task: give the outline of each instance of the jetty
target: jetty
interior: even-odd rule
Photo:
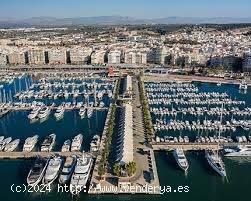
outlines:
[[[218,146],[218,143],[198,143],[194,142],[186,143],[159,143],[153,142],[152,145],[154,151],[158,151],[165,150],[170,151],[176,148],[181,148],[185,151],[192,151],[209,150],[215,150],[222,149],[225,147],[235,147],[241,144],[242,145],[246,145],[251,144],[251,143],[239,143],[235,142],[229,143],[220,143]]]

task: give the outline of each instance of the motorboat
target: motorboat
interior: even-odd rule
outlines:
[[[238,146],[231,148],[224,149],[225,155],[225,156],[230,157],[250,157],[251,155],[251,145],[238,145]]]
[[[187,171],[189,167],[188,161],[184,153],[183,149],[179,148],[176,148],[175,150],[174,148],[173,155],[178,165],[182,170]]]
[[[206,150],[205,152],[205,156],[209,165],[211,166],[213,170],[217,172],[217,173],[223,177],[226,177],[226,172],[224,164],[220,156],[216,151],[212,150]]]
[[[99,106],[101,108],[103,108],[105,105],[106,104],[102,101],[100,101]]]
[[[30,186],[34,186],[38,185],[43,178],[44,174],[48,164],[49,160],[49,158],[42,158],[38,157],[35,162],[31,169],[30,169],[29,173],[27,177],[27,184]]]
[[[61,151],[64,152],[69,152],[70,150],[71,144],[71,140],[66,140],[63,145]]]
[[[50,107],[45,107],[43,108],[39,111],[38,116],[40,119],[44,119],[48,117],[51,111]]]
[[[90,150],[91,152],[95,152],[98,151],[99,146],[100,142],[100,136],[98,135],[94,135],[94,136],[90,144]]]
[[[60,157],[53,157],[55,158],[51,158],[46,169],[43,179],[42,183],[45,185],[50,185],[56,180],[59,175],[63,162],[63,159]]]
[[[26,152],[31,152],[34,148],[38,141],[38,137],[40,136],[36,135],[32,136],[34,137],[28,137],[25,141],[24,145],[23,146],[23,151]]]
[[[92,117],[93,113],[93,107],[88,107],[87,110],[87,117],[90,118]]]
[[[4,136],[0,136],[0,143],[4,140]]]
[[[58,119],[62,118],[64,115],[65,110],[63,106],[59,106],[56,110],[56,113],[55,111],[54,116]]]
[[[28,117],[31,121],[32,120],[36,118],[37,118],[38,115],[40,110],[42,109],[40,107],[36,107],[29,113]]]
[[[92,157],[83,155],[83,157],[77,159],[77,164],[76,164],[74,172],[71,178],[70,186],[70,190],[71,194],[76,195],[77,195],[86,187],[88,179],[89,179],[91,170],[92,168],[93,161]]]
[[[69,182],[74,171],[74,170],[77,160],[75,156],[70,156],[68,157],[67,157],[65,162],[63,168],[59,177],[59,183],[61,184],[65,184]]]
[[[71,147],[71,151],[80,151],[82,146],[83,139],[83,135],[82,134],[78,134],[77,137],[76,135],[72,141]]]
[[[245,80],[242,80],[242,81],[239,86],[239,89],[242,90],[247,90],[248,86]]]
[[[81,119],[85,117],[86,112],[86,108],[85,107],[81,107],[79,111],[79,116],[80,114]]]
[[[4,150],[6,152],[13,152],[18,146],[20,142],[20,139],[16,139],[11,142],[5,145]]]
[[[56,135],[54,134],[52,134],[46,137],[41,145],[41,151],[43,152],[47,152],[51,151],[55,143],[56,137]]]
[[[11,142],[12,138],[13,137],[9,137],[4,139],[0,142],[0,151],[4,150],[5,146],[9,143]]]

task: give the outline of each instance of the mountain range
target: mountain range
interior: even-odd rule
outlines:
[[[194,17],[168,17],[164,18],[144,19],[139,19],[130,17],[118,16],[99,16],[95,17],[86,17],[66,18],[44,17],[36,17],[25,19],[17,20],[19,19],[0,19],[0,26],[23,26],[21,25],[29,26],[48,26],[77,25],[111,25],[134,24],[224,24],[247,23],[251,23],[251,17],[243,18],[219,17],[210,18]]]

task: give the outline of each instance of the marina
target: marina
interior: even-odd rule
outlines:
[[[151,142],[151,162],[149,166],[154,172],[153,176],[159,179],[161,185],[166,183],[161,175],[164,167],[168,167],[170,172],[179,173],[193,180],[190,176],[194,171],[195,160],[198,154],[199,165],[205,164],[211,167],[208,175],[208,170],[204,172],[204,177],[230,177],[229,166],[225,161],[230,160],[225,151],[234,152],[241,144],[243,148],[251,143],[250,126],[250,100],[243,98],[237,99],[238,95],[244,97],[248,95],[240,93],[238,87],[234,96],[226,91],[216,91],[223,86],[212,85],[217,90],[202,92],[204,84],[192,83],[169,83],[164,86],[160,84],[146,83],[146,94],[150,106],[149,110],[152,116],[154,136]],[[40,86],[32,83],[29,87],[15,96],[13,92],[12,101],[9,97],[7,102],[0,103],[1,109],[8,112],[1,117],[2,129],[9,132],[2,132],[3,140],[10,137],[9,143],[19,139],[16,149],[8,151],[0,151],[0,162],[17,163],[21,160],[25,163],[32,161],[28,168],[32,168],[37,157],[41,158],[62,159],[51,175],[39,181],[46,184],[54,183],[52,185],[68,183],[83,185],[96,181],[93,175],[97,174],[95,164],[99,159],[99,144],[106,138],[104,134],[109,108],[113,102],[114,87],[108,88],[112,91],[109,97],[107,91],[99,95],[93,84],[88,95],[81,92],[76,96],[68,90],[67,101],[64,94],[52,98],[46,95],[39,99],[35,99],[35,93],[28,97],[30,87],[35,91],[41,91]],[[212,164],[223,164],[226,169],[226,175],[210,171],[214,170]],[[28,134],[19,136],[10,134],[19,128],[23,130],[23,125],[27,125],[27,130],[21,131]],[[84,154],[91,162],[78,160],[71,157],[77,156],[81,159]],[[14,121],[15,128],[9,124],[12,118],[20,119],[19,123]],[[65,199],[77,192],[73,191],[63,195]],[[55,133],[55,137],[45,142],[46,138]],[[156,86],[162,88],[162,91],[152,89]],[[73,168],[79,163],[80,171]],[[222,161],[214,154],[219,152]],[[86,173],[91,175],[87,178],[81,176]],[[54,83],[53,80],[47,79],[47,83]],[[207,154],[206,150],[211,151],[214,155]],[[165,164],[160,165],[164,156]],[[25,171],[27,177],[31,169]],[[76,125],[81,128],[72,130]],[[51,90],[57,84],[52,84]],[[40,85],[45,81],[39,80]],[[221,137],[217,134],[220,129]],[[222,114],[222,121],[218,118]],[[170,167],[170,160],[174,162]],[[96,194],[90,190],[89,194]],[[81,192],[81,196],[85,196],[85,193]],[[98,125],[99,132],[95,131]],[[191,161],[191,152],[194,154]],[[132,179],[138,177],[137,173]],[[62,89],[57,89],[56,94]],[[200,162],[202,157],[205,162]]]

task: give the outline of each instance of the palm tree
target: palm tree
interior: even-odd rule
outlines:
[[[136,163],[134,162],[128,162],[130,163],[126,164],[125,169],[126,167],[126,171],[129,176],[132,176],[136,171]]]
[[[121,165],[120,167],[119,163],[115,163],[113,167],[113,171],[116,176],[120,176],[121,174]]]
[[[105,173],[105,168],[103,163],[101,163],[98,168],[98,174],[100,177],[101,180],[102,178]]]

